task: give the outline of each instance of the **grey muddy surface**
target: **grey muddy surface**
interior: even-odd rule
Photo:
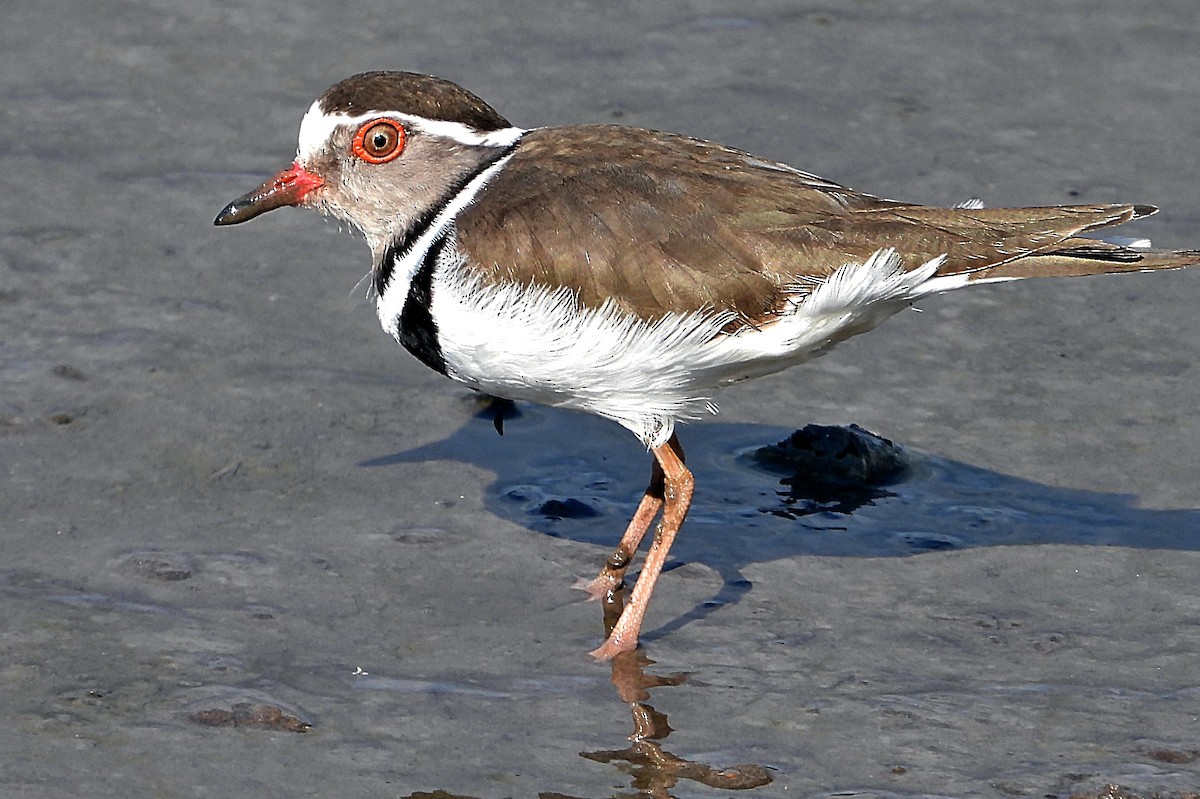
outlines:
[[[649,471],[646,453],[615,425],[527,406],[499,438],[467,393],[422,366],[380,333],[359,281],[370,267],[364,244],[309,213],[282,211],[235,230],[210,225],[221,206],[291,160],[300,115],[328,84],[363,69],[410,68],[460,81],[521,126],[607,120],[714,138],[884,196],[943,205],[978,196],[990,205],[1123,201],[1158,203],[1164,211],[1127,231],[1170,247],[1200,247],[1200,7],[1193,3],[785,2],[638,4],[499,2],[13,2],[0,12],[0,465],[0,797],[405,797],[421,791],[473,797],[748,796],[1071,796],[1118,783],[1143,796],[1200,790],[1200,420],[1200,271],[983,287],[927,301],[814,363],[725,393],[719,417],[681,432],[698,477],[698,502],[648,616],[644,656],[613,672],[584,655],[601,637],[601,612],[570,587],[595,571],[620,532]],[[859,424],[896,442],[915,463],[905,478],[851,509],[798,498],[744,455],[807,424]],[[630,745],[632,721],[670,736]]]

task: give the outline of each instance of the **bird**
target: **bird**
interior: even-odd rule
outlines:
[[[1024,279],[1172,269],[1200,263],[1200,250],[1155,250],[1145,241],[1105,240],[1085,234],[1148,216],[1156,206],[1118,202],[986,209],[977,200],[940,208],[877,197],[749,152],[676,133],[606,123],[520,128],[473,93],[448,80],[412,72],[375,70],[333,84],[303,115],[292,165],[222,208],[214,224],[236,225],[283,206],[307,207],[346,222],[364,236],[372,254],[371,289],[382,328],[425,365],[488,396],[585,411],[612,420],[631,431],[652,454],[651,479],[620,541],[595,578],[581,585],[593,599],[612,598],[652,525],[655,532],[623,611],[593,656],[603,660],[636,649],[648,604],[696,487],[677,434],[677,425],[717,411],[713,397],[720,388],[809,361],[924,297],[968,286]]]

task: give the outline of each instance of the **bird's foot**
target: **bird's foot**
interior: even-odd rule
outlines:
[[[601,645],[589,653],[592,657],[598,660],[611,660],[621,654],[634,651],[638,645],[638,637],[634,635],[619,636],[611,634]]]
[[[598,576],[590,580],[582,578],[573,584],[573,588],[583,591],[588,594],[587,601],[595,601],[599,600],[610,601],[612,594],[623,586],[623,578],[602,572]]]

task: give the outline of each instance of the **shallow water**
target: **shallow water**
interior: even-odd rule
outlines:
[[[393,4],[110,2],[50,1],[0,11],[0,169],[0,560],[0,797],[259,796],[712,796],[1095,796],[1108,783],[1179,797],[1200,787],[1197,506],[1200,273],[986,287],[934,299],[807,366],[727,392],[719,418],[681,431],[699,482],[698,500],[648,615],[643,658],[608,666],[585,657],[603,634],[603,610],[570,587],[599,568],[648,478],[648,456],[629,435],[597,420],[525,406],[499,437],[471,400],[386,340],[355,284],[369,267],[363,244],[301,212],[281,212],[232,231],[211,227],[217,210],[293,157],[297,121],[319,91],[348,73],[375,68],[422,69],[464,82],[520,125],[610,120],[715,138],[882,195],[942,204],[980,195],[989,205],[1132,200],[1162,204],[1164,213],[1127,231],[1173,248],[1200,245],[1194,162],[1200,100],[1193,3],[1061,5],[768,3],[630,6],[420,2]],[[906,478],[850,502],[800,496],[744,455],[812,422],[861,425],[893,440],[915,461]]]
[[[689,464],[701,486],[688,517],[690,535],[678,542],[680,560],[705,562],[708,557],[736,564],[803,555],[886,557],[977,547],[1031,544],[1066,544],[1186,550],[1200,549],[1200,510],[1150,510],[1137,507],[1134,497],[1047,486],[898,446],[908,470],[896,479],[866,489],[862,498],[850,490],[832,490],[826,502],[789,483],[788,472],[763,465],[752,457],[755,449],[787,439],[792,429],[716,422],[682,428]],[[650,456],[620,428],[600,419],[523,405],[519,419],[506,423],[504,436],[496,438],[481,423],[468,424],[448,439],[398,455],[370,460],[359,465],[370,468],[433,459],[458,460],[497,474],[497,481],[488,487],[488,508],[498,515],[548,535],[604,546],[632,515],[649,473]],[[531,453],[515,462],[514,453]]]

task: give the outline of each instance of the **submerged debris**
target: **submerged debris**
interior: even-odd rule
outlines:
[[[214,727],[240,727],[299,733],[309,732],[311,724],[287,713],[278,706],[270,705],[257,705],[247,702],[240,702],[232,705],[231,709],[215,708],[193,712],[189,715],[189,719],[199,724]]]
[[[902,478],[909,465],[909,458],[903,450],[891,441],[854,424],[846,426],[830,426],[813,424],[796,431],[778,443],[760,448],[753,453],[754,460],[766,467],[785,470],[793,474],[786,482],[794,484],[806,483],[812,488],[831,490],[854,487],[889,485]]]
[[[781,492],[785,507],[768,511],[791,518],[823,512],[850,513],[874,500],[894,495],[883,487],[903,480],[910,467],[911,457],[891,441],[853,424],[847,426],[808,425],[778,443],[758,448],[749,456],[758,466],[785,475],[779,483],[787,488]]]

